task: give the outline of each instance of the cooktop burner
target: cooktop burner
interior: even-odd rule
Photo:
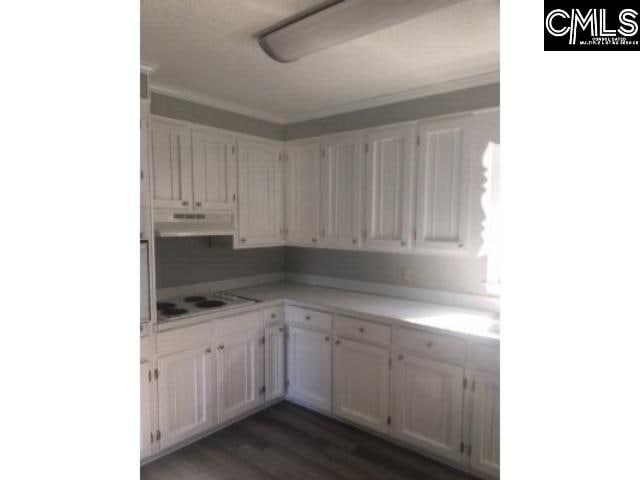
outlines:
[[[212,308],[224,306],[227,303],[222,301],[216,300],[203,300],[205,301],[200,301],[196,303],[195,304],[196,307],[201,308]]]
[[[161,311],[161,313],[166,316],[169,317],[180,315],[187,313],[188,310],[183,308],[166,308]]]
[[[206,297],[202,296],[189,296],[184,298],[184,301],[190,303],[200,302],[206,300]]]
[[[156,305],[158,310],[161,310],[168,309],[176,307],[176,305],[175,303],[165,302],[157,302]]]

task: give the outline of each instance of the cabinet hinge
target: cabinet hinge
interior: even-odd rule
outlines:
[[[417,240],[417,229],[414,229],[413,232],[413,239],[415,243]]]
[[[464,442],[461,442],[460,445],[460,452],[463,453],[464,453]]]
[[[420,137],[418,134],[417,139],[417,146],[420,146],[421,140],[420,142]]]
[[[391,368],[392,364],[392,359],[390,356],[388,362],[389,368]]]
[[[265,337],[263,336],[261,337],[260,337],[259,341],[259,345],[264,345],[265,343]]]
[[[390,415],[389,417],[388,415],[387,420],[387,425],[391,425],[392,420]]]
[[[148,372],[148,379],[150,383],[152,380],[152,374],[150,369]]]
[[[290,383],[288,379],[286,380],[285,381],[285,390],[288,391]]]
[[[366,239],[367,235],[367,231],[365,228],[363,231],[363,239]]]
[[[266,391],[266,387],[264,386],[263,385],[260,389],[259,393],[262,395],[264,395]]]
[[[468,382],[466,377],[464,378],[463,379],[463,389],[466,389],[467,388],[467,384]]]
[[[231,150],[233,155],[234,153],[235,155],[235,145],[233,145]]]
[[[369,148],[368,143],[365,143],[365,153],[368,153]]]
[[[159,441],[161,437],[161,433],[160,430],[157,430],[156,433],[156,441]]]
[[[155,379],[158,379],[159,377],[159,371],[156,367],[156,369],[154,369],[154,375]]]
[[[321,237],[324,238],[325,236],[325,230],[323,227],[321,230]]]
[[[323,149],[321,151],[321,156],[323,159],[326,155],[326,151],[327,150]]]
[[[153,432],[150,432],[150,443],[153,443],[154,441],[154,437]]]

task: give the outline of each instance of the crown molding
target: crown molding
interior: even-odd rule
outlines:
[[[488,72],[466,77],[438,83],[419,88],[371,98],[345,104],[327,109],[306,113],[286,116],[286,123],[294,123],[336,115],[395,103],[470,88],[499,82],[499,69]]]
[[[284,116],[267,111],[244,106],[239,104],[197,92],[161,82],[151,81],[148,86],[152,92],[158,93],[204,105],[255,118],[283,125],[286,120]]]

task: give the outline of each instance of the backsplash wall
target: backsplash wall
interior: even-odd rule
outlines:
[[[272,273],[278,273],[284,271],[284,247],[263,248],[234,250],[232,246],[232,237],[198,237],[156,238],[156,278],[157,288],[164,288],[197,283],[223,280],[248,276]]]
[[[286,272],[333,277],[360,281],[410,286],[420,288],[442,290],[481,295],[486,295],[484,284],[486,272],[486,258],[462,258],[446,256],[418,255],[338,250],[311,248],[285,247],[284,267]],[[403,280],[403,272],[405,268],[410,270],[410,280],[407,284]]]

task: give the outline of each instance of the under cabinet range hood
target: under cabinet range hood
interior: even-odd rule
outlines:
[[[235,234],[234,215],[232,212],[192,213],[182,213],[171,211],[163,212],[157,210],[154,214],[154,226],[156,236],[163,237],[213,236],[224,236]]]

